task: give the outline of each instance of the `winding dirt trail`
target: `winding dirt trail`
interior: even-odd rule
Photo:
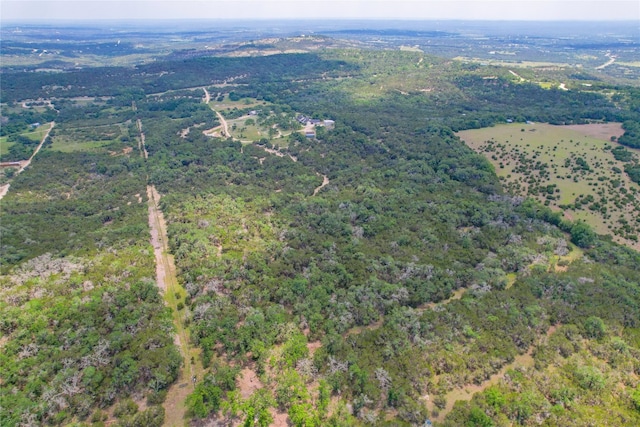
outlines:
[[[231,137],[231,135],[229,132],[227,121],[225,119],[221,114],[221,113],[215,110],[214,111],[221,122],[222,124],[223,130],[222,135],[227,137]]]
[[[322,184],[316,188],[314,189],[313,196],[316,196],[319,191],[323,188],[330,183],[330,181],[326,175],[322,175],[318,173],[317,174],[318,176],[322,176],[323,180]]]
[[[496,373],[492,375],[486,380],[479,385],[471,384],[456,388],[450,391],[445,395],[446,401],[446,407],[439,412],[438,417],[433,418],[434,421],[442,421],[453,408],[456,402],[460,400],[465,401],[470,401],[473,397],[475,393],[482,392],[487,388],[497,383],[504,378],[506,372],[517,367],[532,368],[535,362],[532,355],[535,348],[555,332],[558,326],[553,324],[546,332],[538,338],[538,342],[532,344],[526,353],[516,356],[512,362],[505,365]],[[424,397],[427,401],[427,407],[431,412],[435,405],[428,395]]]
[[[207,89],[203,87],[202,89],[204,92],[204,103],[207,104],[216,115],[222,126],[222,133],[221,131],[222,136],[226,136],[228,139],[232,136],[229,132],[229,126],[223,115],[218,112],[219,111],[212,109],[214,108],[208,104],[211,102],[211,95]],[[212,128],[215,129],[217,128]]]
[[[221,123],[223,129],[222,134],[222,136],[229,137],[231,137],[231,133],[230,135],[227,122],[225,119],[219,112],[212,107],[210,106],[211,110],[214,111]],[[210,98],[211,100],[210,94],[207,89],[203,87],[204,88],[202,88],[205,93],[205,97],[204,102],[208,105],[210,102]]]
[[[609,55],[608,53],[607,57],[609,57],[609,60],[605,63],[599,66],[595,67],[596,70],[600,70],[605,68],[611,65],[615,62],[616,58],[616,56],[614,55]]]

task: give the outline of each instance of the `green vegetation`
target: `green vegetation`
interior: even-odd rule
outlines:
[[[640,215],[640,194],[635,171],[638,163],[637,154],[615,143],[586,136],[574,127],[570,128],[540,124],[511,124],[461,132],[457,134],[476,151],[486,156],[511,194],[533,197],[545,205],[565,212],[565,216],[577,220],[583,220],[601,234],[613,234],[617,241],[636,247],[640,230],[640,224],[636,220]]]
[[[612,204],[637,202],[637,188],[621,171],[635,177],[636,155],[611,142],[585,140],[556,147],[558,174],[578,176],[598,191],[567,197],[557,182],[547,182],[554,148],[526,139],[549,126],[523,124],[526,120],[580,123],[592,120],[639,120],[622,96],[617,105],[598,90],[548,90],[530,82],[514,82],[509,70],[443,60],[414,52],[351,50],[241,58],[203,57],[161,60],[131,68],[110,67],[40,75],[16,72],[3,75],[2,100],[52,98],[57,126],[47,145],[25,172],[11,178],[11,191],[3,200],[0,294],[0,404],[3,424],[162,425],[170,386],[187,388],[184,403],[189,423],[266,426],[278,419],[300,426],[422,425],[429,418],[441,425],[582,425],[593,419],[634,424],[640,422],[638,398],[640,355],[639,253],[596,234],[588,224],[553,211],[551,202],[584,206],[591,211],[611,210],[599,190],[616,188]],[[467,147],[453,131],[493,126],[512,117],[516,124],[477,132],[512,132],[519,165],[536,179],[528,184],[531,196],[544,196],[549,205],[502,191],[499,167]],[[162,298],[156,284],[148,227],[147,184],[158,188],[179,283]],[[336,121],[335,129],[317,128],[316,139],[305,138],[295,121],[297,114]],[[196,360],[182,360],[173,339],[175,321],[200,351]],[[194,384],[175,384],[181,364],[199,364]],[[204,132],[220,126],[215,104],[232,129],[230,137],[206,136]],[[630,241],[638,226],[632,217],[620,216],[618,233]],[[491,154],[507,150],[506,142],[490,141]],[[213,98],[207,106],[200,87],[207,87]],[[615,91],[629,95],[634,91],[621,85]]]
[[[634,121],[630,120],[624,122],[623,127],[625,129],[625,133],[617,140],[621,144],[633,148],[640,148],[640,124]]]
[[[0,279],[0,330],[2,334],[2,355],[0,359],[2,424],[10,426],[28,422],[39,424],[65,424],[90,418],[101,419],[95,408],[105,408],[129,396],[150,400],[175,381],[181,360],[172,343],[171,315],[164,307],[153,279],[155,270],[146,228],[146,205],[137,199],[144,190],[139,174],[139,165],[134,158],[117,159],[105,154],[62,154],[51,151],[37,156],[29,170],[14,178],[11,192],[2,201],[3,212],[2,265],[4,275]],[[151,407],[144,412],[127,414],[145,425],[161,425],[163,409]]]

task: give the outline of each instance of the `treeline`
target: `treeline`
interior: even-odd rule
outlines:
[[[37,123],[41,123],[41,124],[54,121],[57,115],[56,111],[48,107],[46,107],[43,111],[39,111],[33,108],[22,109],[18,112],[11,112],[7,113],[3,112],[2,116],[3,120],[0,129],[0,136],[5,136],[14,134],[28,130],[30,125]]]
[[[631,120],[628,120],[623,123],[624,134],[616,140],[621,144],[627,146],[631,148],[640,148],[640,122]]]
[[[104,67],[69,71],[54,74],[40,73],[4,73],[0,97],[4,102],[8,102],[40,97],[113,96],[132,87],[140,88],[147,94],[163,92],[170,90],[212,85],[233,78],[236,83],[259,82],[267,80],[288,81],[300,78],[319,78],[323,75],[339,75],[355,69],[344,62],[325,60],[315,54],[292,54],[245,58],[228,58],[206,57],[172,61],[160,61],[131,68],[121,67]]]

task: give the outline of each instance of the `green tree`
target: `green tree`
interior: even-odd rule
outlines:
[[[204,418],[213,412],[217,412],[220,406],[220,403],[223,392],[219,387],[201,382],[196,387],[193,393],[189,394],[186,400],[187,411],[194,416],[200,418]]]
[[[604,337],[606,333],[606,326],[603,320],[596,316],[591,316],[585,321],[584,326],[585,330],[588,337],[596,339],[600,339]]]
[[[631,397],[632,402],[635,408],[639,413],[640,411],[640,387],[638,387],[632,392]]]
[[[573,243],[582,248],[587,248],[592,246],[596,243],[597,236],[590,226],[580,220],[579,222],[574,223],[570,230],[571,240]]]
[[[491,419],[481,408],[477,407],[473,407],[470,412],[467,422],[465,423],[466,427],[492,427],[495,425]]]

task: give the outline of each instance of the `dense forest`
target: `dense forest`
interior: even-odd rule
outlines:
[[[490,163],[465,145],[453,132],[511,121],[574,124],[602,121],[623,121],[625,133],[617,141],[634,149],[640,117],[637,89],[600,82],[598,87],[564,91],[514,79],[507,69],[450,61],[414,52],[346,50],[239,58],[206,57],[57,73],[5,73],[1,90],[2,102],[12,109],[3,128],[14,145],[33,121],[57,122],[49,141],[26,170],[12,178],[9,192],[2,200],[0,302],[0,419],[3,425],[163,425],[168,391],[192,381],[179,378],[180,367],[196,361],[183,359],[173,339],[172,309],[156,285],[153,248],[149,242],[147,184],[158,188],[181,293],[176,310],[203,367],[184,402],[188,424],[267,426],[285,418],[293,426],[420,426],[428,420],[443,426],[576,425],[635,425],[640,424],[640,254],[531,200],[504,192]],[[271,117],[274,128],[296,114],[335,121],[335,128],[316,127],[313,139],[287,128],[246,144],[231,136],[206,136],[204,130],[221,127],[220,118],[203,100],[203,93],[249,105],[225,114],[228,119],[248,115],[254,102],[265,102],[260,113]],[[24,99],[49,99],[53,107],[36,110],[18,107]],[[634,163],[629,163],[629,177],[637,175]],[[242,381],[253,377],[253,389]]]

